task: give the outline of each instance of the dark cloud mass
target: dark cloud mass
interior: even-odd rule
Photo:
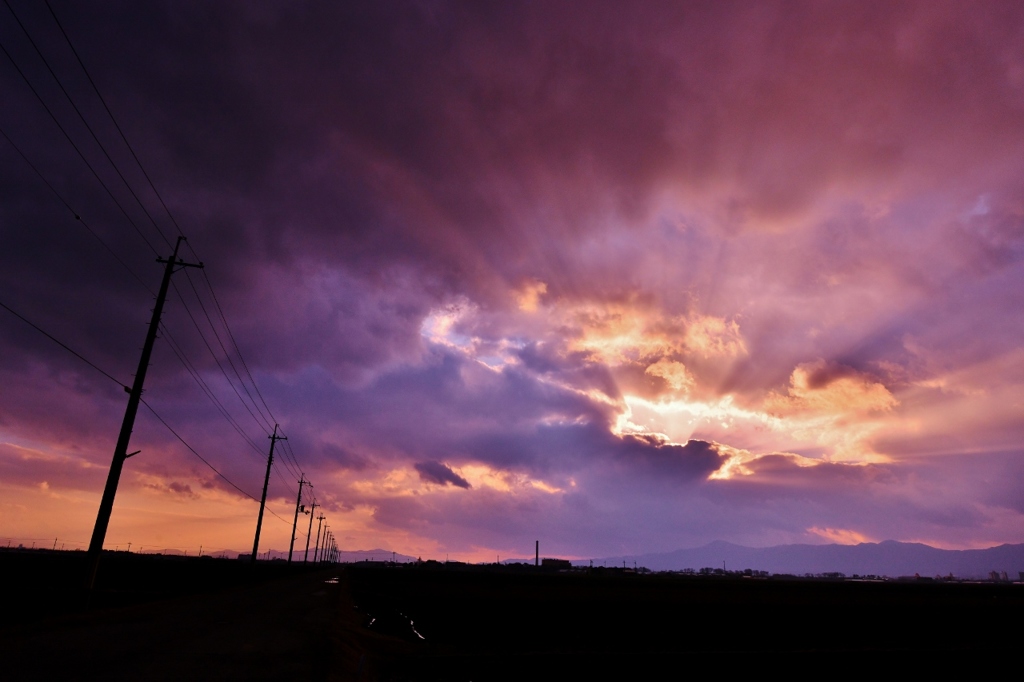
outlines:
[[[413,465],[423,481],[440,485],[451,485],[462,488],[467,489],[471,487],[468,481],[457,474],[447,465],[437,462],[420,462]]]
[[[44,5],[10,3],[133,190],[122,182],[6,8],[0,14],[2,112],[0,119],[0,299],[117,379],[106,378],[0,309],[0,460],[6,525],[87,535],[91,511],[66,522],[54,502],[61,490],[96,495],[109,458],[161,271],[179,227],[189,238],[184,255],[207,268],[176,274],[146,384],[146,401],[233,483],[214,475],[148,412],[139,413],[125,486],[158,516],[191,504],[227,548],[246,546],[226,518],[247,518],[260,487],[273,424],[287,432],[269,497],[292,505],[299,477],[307,476],[340,538],[420,554],[451,550],[472,558],[520,549],[543,531],[553,552],[576,555],[665,550],[722,539],[752,544],[889,538],[961,546],[1021,541],[1021,497],[997,482],[1018,479],[1024,389],[1019,310],[1024,309],[1024,6],[1014,2],[565,2],[53,2],[53,6],[160,195],[149,187]],[[48,114],[48,107],[106,186],[101,185]],[[37,523],[17,509],[47,508]]]

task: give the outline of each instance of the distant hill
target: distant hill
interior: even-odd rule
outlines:
[[[369,550],[338,551],[337,556],[339,562],[346,563],[369,561],[392,561],[393,555],[395,561],[402,563],[415,562],[417,557],[409,556],[378,548]],[[260,550],[260,560],[265,560],[268,552],[271,559],[286,559],[288,555],[287,550]],[[234,550],[219,550],[206,555],[218,557],[233,558],[242,555],[246,557],[251,555]],[[179,549],[146,549],[146,554],[185,555],[189,555]],[[305,547],[295,549],[292,560],[301,563],[305,555]],[[312,561],[314,556],[314,548],[309,548],[308,561]]]
[[[399,563],[407,563],[417,561],[417,557],[410,556],[392,552],[387,550],[379,549],[374,549],[370,550],[362,550],[338,551],[338,561],[345,563],[349,563],[367,561],[392,561],[393,555],[395,561]]]
[[[1015,581],[1024,569],[1024,544],[1006,544],[991,548],[974,550],[945,550],[918,543],[905,543],[894,541],[848,545],[831,544],[819,545],[800,544],[753,548],[717,541],[702,547],[662,553],[595,558],[592,564],[608,566],[643,566],[655,571],[709,568],[744,569],[762,570],[775,574],[792,574],[797,575],[839,572],[849,575],[884,575],[892,577],[918,575],[930,577],[952,574],[960,578],[987,578],[991,571],[1004,571]],[[589,565],[590,561],[575,561],[576,565]]]

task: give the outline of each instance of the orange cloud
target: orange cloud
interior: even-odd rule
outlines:
[[[657,362],[647,367],[645,371],[646,374],[659,377],[663,379],[674,389],[678,391],[686,391],[694,386],[695,380],[684,364],[679,362],[662,358]]]
[[[706,358],[731,358],[745,354],[747,350],[736,322],[715,317],[696,314],[673,316],[639,305],[629,305],[617,303],[591,303],[565,306],[558,316],[571,321],[573,335],[568,344],[569,350],[586,352],[594,361],[610,365],[656,363],[662,360],[697,355]],[[658,369],[653,374],[663,376]]]
[[[868,536],[850,529],[841,529],[812,527],[807,529],[809,533],[813,534],[837,544],[850,545],[864,543],[873,541]]]
[[[832,367],[820,360],[813,363],[802,364],[792,372],[788,394],[771,393],[765,401],[765,407],[768,412],[782,416],[815,414],[820,415],[841,415],[874,413],[891,411],[899,403],[884,385],[867,376],[848,368]]]
[[[515,296],[519,309],[525,312],[535,312],[539,306],[541,296],[547,293],[547,284],[541,281],[529,281],[519,291],[515,292]]]

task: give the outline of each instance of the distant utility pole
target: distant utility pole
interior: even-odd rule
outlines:
[[[318,533],[315,546],[314,557],[314,563],[316,563],[319,549],[320,545],[320,537],[322,524],[325,517],[321,514],[318,518]]]
[[[253,550],[251,557],[251,565],[255,565],[257,558],[258,547],[262,523],[267,495],[273,457],[274,447],[277,440],[287,440],[286,437],[277,436],[278,425],[275,424],[274,431],[270,437],[271,443],[266,472],[255,535]]]
[[[311,537],[311,528],[315,510],[320,505],[316,504],[314,497],[314,501],[311,505],[309,512],[309,527],[307,533],[307,537],[304,556],[303,563],[307,563],[309,546]]]
[[[128,447],[143,390],[144,381],[157,335],[161,316],[172,274],[178,269],[189,267],[203,268],[203,263],[195,264],[187,263],[177,258],[180,245],[186,239],[179,235],[173,254],[167,259],[157,259],[158,262],[167,264],[165,270],[142,351],[132,388],[124,387],[129,393],[129,398],[98,512],[88,551],[88,572],[86,580],[86,589],[91,590],[94,585],[104,541],[108,527],[119,480],[125,460],[131,456],[128,452]]]
[[[297,518],[300,511],[300,507],[302,496],[302,487],[309,484],[304,479],[304,473],[300,475],[299,488],[296,505],[294,519],[288,558],[288,563],[292,563],[292,557],[297,527]]]

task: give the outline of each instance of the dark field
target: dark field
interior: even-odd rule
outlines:
[[[540,673],[574,679],[582,674],[595,679],[663,676],[665,672],[804,671],[809,673],[872,672],[881,664],[898,661],[924,669],[956,662],[976,666],[1020,658],[1024,586],[1004,584],[955,584],[690,577],[603,571],[591,573],[545,574],[534,570],[406,570],[355,565],[348,572],[354,601],[362,611],[363,625],[376,618],[370,629],[405,640],[407,647],[375,660],[383,674],[409,680],[427,672],[430,679],[528,679]]]
[[[678,677],[684,674],[768,671],[819,673],[871,672],[895,660],[919,670],[964,663],[975,668],[1019,658],[1024,586],[1003,584],[886,583],[642,575],[613,570],[559,574],[529,567],[473,567],[465,565],[308,567],[262,562],[253,569],[241,561],[112,554],[103,558],[100,587],[88,609],[78,588],[85,557],[76,553],[0,552],[3,582],[0,615],[0,672],[5,679],[354,679],[385,680],[589,679]]]

